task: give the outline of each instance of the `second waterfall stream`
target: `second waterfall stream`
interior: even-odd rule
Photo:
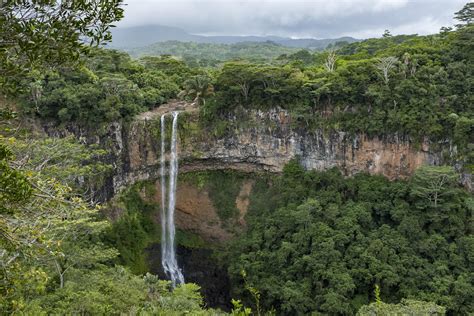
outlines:
[[[184,282],[184,277],[178,265],[176,256],[175,233],[175,222],[174,217],[176,201],[176,191],[178,171],[177,136],[177,124],[179,112],[175,111],[173,115],[171,140],[168,178],[166,175],[166,144],[165,113],[161,117],[161,159],[160,163],[161,187],[161,204],[162,208],[161,219],[161,226],[162,230],[161,239],[161,260],[164,271],[171,279],[173,287]]]

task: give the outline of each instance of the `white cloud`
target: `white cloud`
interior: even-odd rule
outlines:
[[[305,0],[192,0],[128,0],[124,19],[118,26],[134,26],[146,24],[158,24],[183,28],[188,32],[200,34],[243,35],[275,35],[299,37],[307,36],[316,37],[334,37],[342,35],[350,35],[363,37],[381,35],[380,30],[389,29],[394,33],[402,32],[423,34],[437,32],[441,26],[450,24],[453,13],[461,8],[467,0]]]

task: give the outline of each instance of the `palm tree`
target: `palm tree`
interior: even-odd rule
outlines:
[[[183,99],[187,97],[192,98],[193,102],[197,102],[200,105],[205,103],[205,99],[210,96],[214,94],[214,88],[211,82],[211,78],[206,75],[197,75],[189,79],[184,82],[184,90],[179,93],[178,97],[183,98]]]

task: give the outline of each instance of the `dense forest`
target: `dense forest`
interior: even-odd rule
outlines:
[[[379,299],[393,304],[404,298],[435,302],[455,314],[467,314],[473,309],[472,240],[472,197],[457,186],[455,172],[448,168],[424,167],[419,169],[410,181],[390,182],[383,177],[359,175],[346,180],[337,169],[326,172],[305,172],[296,161],[287,165],[282,176],[272,180],[269,187],[267,180],[259,179],[253,194],[248,215],[249,227],[247,233],[230,245],[229,274],[243,285],[235,288],[239,296],[251,296],[244,286],[245,282],[259,290],[261,308],[268,310],[272,308],[285,314],[306,314],[316,311],[326,314],[346,315],[354,313],[363,305],[375,300],[374,289],[379,288]],[[448,179],[443,186],[441,199],[437,201],[431,199],[432,190],[431,183],[444,176]],[[247,277],[241,277],[244,270]]]
[[[300,50],[269,42],[228,45],[168,42],[131,56],[124,52],[96,47],[110,39],[109,26],[123,17],[122,0],[76,1],[54,10],[55,1],[0,3],[0,246],[0,313],[35,315],[63,314],[242,315],[284,314],[347,315],[469,315],[474,309],[474,248],[473,227],[474,197],[459,182],[459,173],[472,173],[474,166],[473,52],[474,48],[473,2],[454,15],[459,24],[429,36],[384,34],[380,37],[353,43],[339,42],[322,51]],[[241,178],[248,177],[255,181],[246,218],[246,230],[223,245],[216,246],[217,260],[226,270],[231,283],[232,308],[225,311],[205,306],[199,285],[188,283],[172,289],[170,282],[150,273],[143,252],[152,242],[160,242],[159,227],[154,227],[149,215],[154,206],[144,203],[133,187],[117,198],[126,210],[121,219],[113,219],[114,203],[98,203],[96,193],[113,171],[105,149],[80,138],[46,136],[41,124],[58,128],[75,127],[100,137],[112,123],[128,124],[137,115],[178,99],[199,105],[199,127],[218,136],[227,133],[230,115],[244,122],[248,111],[264,111],[277,108],[289,111],[294,129],[334,131],[382,137],[393,135],[408,138],[415,147],[428,138],[433,144],[448,144],[451,152],[444,153],[447,166],[421,166],[410,179],[390,181],[381,176],[362,174],[347,178],[336,168],[326,171],[306,171],[295,158],[278,174],[263,173],[246,175],[231,172],[211,171],[181,176],[208,188],[223,223],[236,215],[234,204]],[[181,235],[180,246],[201,244],[193,236]]]
[[[169,41],[158,43],[142,48],[129,49],[125,50],[133,57],[169,55],[177,57],[183,60],[187,65],[194,66],[212,67],[217,66],[224,61],[241,59],[253,62],[270,62],[281,55],[286,54],[292,54],[298,52],[300,49],[283,46],[270,41],[261,43],[251,42],[247,42],[232,44],[217,44],[188,42]]]

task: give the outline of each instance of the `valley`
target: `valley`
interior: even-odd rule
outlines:
[[[189,0],[178,11],[175,2],[151,2],[114,0],[0,2],[0,315],[374,315],[470,315],[474,309],[474,230],[473,221],[474,119],[473,98],[474,2],[455,9],[450,1],[428,6],[415,2],[337,2],[310,6],[307,2],[196,2]],[[453,11],[451,24],[440,27],[448,9]]]

